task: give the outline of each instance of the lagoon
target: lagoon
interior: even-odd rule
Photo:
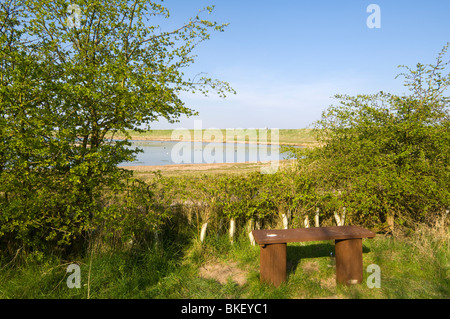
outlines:
[[[208,143],[196,142],[163,141],[133,140],[130,147],[133,149],[140,148],[143,152],[137,154],[135,161],[122,163],[118,166],[139,166],[143,165],[148,166],[162,165],[206,163],[234,163],[282,160],[288,158],[287,154],[282,153],[279,145],[272,145],[249,143],[224,143],[212,142]]]

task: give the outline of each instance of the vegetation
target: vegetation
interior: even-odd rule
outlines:
[[[160,32],[157,27],[144,28],[144,16],[170,16],[165,8],[152,2],[116,0],[104,7],[102,1],[80,1],[84,13],[78,23],[67,23],[68,1],[10,0],[2,4],[0,15],[0,210],[0,298],[27,298],[289,298],[304,297],[449,298],[448,255],[448,220],[450,173],[449,98],[445,95],[450,83],[450,74],[445,74],[447,45],[439,55],[435,65],[418,65],[403,75],[412,95],[398,96],[382,92],[374,95],[336,96],[340,104],[327,109],[312,131],[285,131],[282,143],[298,143],[297,133],[318,143],[314,148],[286,148],[294,158],[293,165],[286,165],[270,175],[251,170],[242,174],[193,174],[163,175],[158,172],[144,181],[116,165],[135,156],[127,147],[131,133],[161,116],[173,122],[182,114],[191,115],[196,113],[186,108],[178,95],[181,90],[215,90],[221,95],[233,91],[226,83],[204,78],[196,82],[184,78],[182,70],[194,62],[193,48],[209,38],[209,31],[224,31],[224,26],[196,17],[172,32]],[[377,230],[380,236],[364,243],[365,263],[379,265],[383,272],[382,289],[336,286],[333,280],[332,243],[293,244],[287,254],[291,264],[289,281],[278,289],[260,284],[258,276],[258,247],[252,246],[248,236],[250,229],[279,227],[287,220],[289,227],[319,226],[353,224]],[[204,272],[209,263],[232,264],[246,274],[244,283],[208,279]],[[68,264],[80,264],[84,285],[79,289],[69,289],[65,283]],[[230,222],[237,227],[237,232],[229,232]],[[125,137],[123,141],[111,142],[115,137]],[[206,237],[199,236],[206,229]]]
[[[340,104],[325,111],[321,120],[316,123],[317,140],[324,147],[300,150],[304,166],[314,165],[314,174],[320,176],[322,191],[335,194],[334,196],[346,210],[353,223],[376,224],[387,223],[391,229],[397,224],[410,224],[435,219],[435,214],[440,214],[450,206],[450,130],[450,98],[444,95],[450,84],[450,74],[443,73],[450,62],[443,62],[449,45],[448,43],[439,55],[435,64],[426,65],[418,64],[415,70],[408,68],[409,74],[400,74],[406,78],[405,85],[412,91],[410,96],[398,96],[383,92],[373,95],[359,95],[355,97],[337,95]]]
[[[149,242],[122,249],[106,250],[98,244],[94,253],[70,259],[52,258],[37,255],[29,256],[26,261],[3,264],[0,273],[0,298],[42,298],[65,299],[79,298],[106,299],[172,298],[195,299],[201,298],[224,299],[228,298],[255,299],[325,298],[414,299],[448,299],[450,295],[450,283],[448,261],[448,228],[438,221],[433,228],[419,227],[415,237],[392,237],[378,234],[376,238],[363,241],[364,278],[361,285],[348,287],[336,284],[334,259],[329,255],[334,251],[334,243],[328,242],[293,243],[287,246],[288,280],[277,288],[259,282],[259,246],[251,246],[245,233],[241,232],[232,245],[226,235],[217,236],[212,232],[202,244],[190,233],[178,234],[177,241],[169,230],[163,233],[159,246]],[[66,282],[70,274],[65,271],[70,263],[77,263],[81,268],[81,289],[69,289]],[[369,274],[367,266],[375,263],[381,268],[381,288],[369,288],[366,284]]]
[[[226,26],[203,19],[202,15],[211,13],[214,8],[208,7],[188,22],[171,31],[161,31],[158,26],[147,27],[144,22],[149,17],[169,17],[169,11],[159,4],[148,1],[136,0],[97,1],[77,1],[79,13],[68,0],[49,1],[9,0],[1,3],[0,28],[0,108],[1,112],[0,187],[0,234],[11,250],[27,247],[34,249],[83,243],[89,234],[106,223],[128,215],[135,208],[126,206],[127,201],[114,205],[108,205],[104,198],[105,191],[128,193],[136,182],[125,184],[131,175],[116,165],[133,158],[135,151],[128,149],[128,140],[113,142],[105,136],[119,133],[127,137],[128,130],[136,130],[161,116],[173,122],[182,114],[190,116],[196,112],[187,108],[178,96],[182,90],[199,91],[205,94],[211,89],[223,97],[225,92],[233,92],[227,83],[207,78],[192,80],[184,76],[183,70],[196,61],[192,51],[201,43],[209,38],[212,31],[222,32]],[[154,216],[144,215],[150,219],[144,224],[149,225],[155,221]]]

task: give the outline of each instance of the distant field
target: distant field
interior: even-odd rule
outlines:
[[[316,142],[312,134],[312,129],[279,129],[279,144],[290,145],[315,146]],[[131,140],[171,140],[174,130],[150,130],[142,133],[133,131],[130,131]],[[221,140],[225,142],[227,135],[227,130],[223,129],[214,131],[208,130],[203,130],[203,141]],[[249,137],[249,133],[250,131],[242,129],[237,129],[233,132],[237,141],[256,142],[264,142],[263,138],[258,141],[258,137]],[[199,136],[198,135],[194,136],[194,130],[189,130],[190,140],[198,140]],[[267,130],[267,142],[272,144],[271,137],[273,134],[271,130]],[[180,139],[182,133],[180,131],[177,139]],[[117,136],[116,134],[115,138],[120,138],[123,136]],[[260,130],[256,130],[258,135]]]

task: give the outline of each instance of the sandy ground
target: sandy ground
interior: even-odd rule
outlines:
[[[159,170],[164,171],[201,171],[231,169],[236,169],[244,167],[259,167],[265,164],[258,162],[249,162],[245,163],[223,163],[201,164],[181,164],[165,165],[143,166],[120,166],[126,169],[140,172],[157,171]]]
[[[243,162],[239,163],[223,163],[201,164],[184,164],[145,166],[121,166],[121,168],[131,170],[137,173],[142,177],[148,176],[149,177],[153,176],[153,173],[158,171],[165,175],[189,174],[208,173],[246,173],[254,171],[269,172],[273,169],[277,170],[277,166],[275,164],[268,162]],[[280,160],[278,168],[285,168],[295,164],[295,160],[289,159],[291,160]]]
[[[247,272],[239,268],[235,262],[227,264],[223,263],[209,263],[205,265],[200,268],[200,277],[209,279],[213,279],[218,281],[222,284],[226,284],[228,280],[232,280],[242,287],[246,282]]]

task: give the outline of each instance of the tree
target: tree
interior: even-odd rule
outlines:
[[[450,146],[449,97],[445,95],[450,84],[450,74],[445,74],[445,69],[450,62],[443,61],[449,45],[448,43],[438,56],[436,63],[427,65],[417,64],[416,69],[406,68],[409,72],[400,74],[406,78],[405,85],[412,91],[411,95],[399,96],[383,92],[372,95],[359,95],[355,96],[335,95],[340,104],[327,109],[316,124],[316,135],[323,146],[305,153],[306,158],[300,162],[315,166],[313,172],[321,181],[322,187],[337,199],[338,207],[345,207],[349,221],[371,225],[385,223],[392,229],[395,218],[396,224],[422,222],[442,211],[450,205],[450,196],[448,186],[450,182]]]
[[[1,112],[3,146],[0,150],[2,207],[1,232],[38,241],[53,240],[60,244],[67,243],[94,227],[93,221],[97,216],[108,213],[101,200],[104,189],[116,191],[125,185],[121,183],[130,173],[118,168],[117,164],[132,159],[137,151],[128,149],[128,140],[114,141],[115,134],[128,137],[128,129],[140,130],[162,117],[174,123],[183,113],[188,116],[196,114],[194,110],[187,108],[179,96],[181,91],[208,93],[211,89],[221,96],[233,91],[228,83],[208,78],[190,79],[185,77],[183,70],[195,62],[194,50],[201,43],[210,38],[210,31],[224,31],[226,24],[219,24],[203,19],[201,15],[213,13],[212,6],[200,11],[197,16],[172,31],[161,32],[159,26],[147,24],[154,17],[170,18],[168,10],[158,3],[144,0],[78,1],[76,6],[67,0],[8,0],[2,7],[0,26],[3,30],[1,40]],[[13,227],[11,222],[21,224]]]
[[[9,0],[1,4],[0,21],[0,66],[1,70],[0,87],[1,134],[0,159],[0,188],[1,214],[0,235],[12,236],[16,240],[30,243],[31,238],[26,235],[33,232],[41,223],[36,207],[46,206],[44,202],[35,195],[39,192],[46,193],[41,187],[43,177],[47,179],[49,188],[54,178],[49,171],[43,173],[42,168],[49,165],[49,155],[47,150],[54,146],[49,140],[44,141],[45,137],[51,136],[53,128],[45,123],[52,120],[53,114],[44,102],[54,99],[51,88],[52,84],[48,79],[48,75],[54,71],[51,66],[46,64],[46,60],[33,53],[27,46],[26,32],[21,21],[25,16],[23,7],[19,1]]]

